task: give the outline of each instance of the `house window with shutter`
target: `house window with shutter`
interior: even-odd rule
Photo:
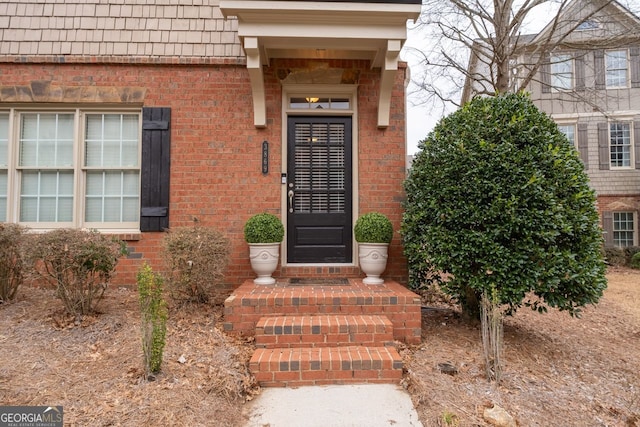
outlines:
[[[619,247],[625,247],[634,246],[635,229],[634,218],[634,212],[613,212],[613,225],[612,229],[613,235],[613,245]]]
[[[606,88],[612,88],[627,87],[628,75],[628,60],[627,49],[622,50],[614,50],[605,52],[605,72]]]
[[[49,229],[62,227],[89,228],[108,231],[129,232],[138,231],[140,222],[141,126],[141,110],[117,111],[104,111],[78,108],[58,111],[14,109],[0,114],[0,217],[3,221],[20,223],[34,229]]]
[[[573,61],[571,55],[565,54],[555,54],[551,56],[550,70],[551,74],[551,85],[554,90],[569,90],[573,88]]]
[[[610,162],[611,168],[627,168],[631,166],[632,149],[631,140],[631,125],[627,122],[611,122],[609,125],[609,141]]]

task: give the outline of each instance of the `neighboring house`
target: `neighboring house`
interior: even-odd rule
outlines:
[[[543,57],[537,76],[528,86],[533,101],[542,110],[548,113],[579,152],[597,196],[606,245],[622,247],[639,246],[640,176],[640,19],[616,1],[610,2],[604,7],[597,1],[576,0],[560,15],[559,26],[572,25],[577,27],[548,54]],[[539,34],[521,36],[518,42],[523,46],[514,62],[520,64],[535,64],[540,57],[540,45],[547,43],[551,29],[548,25]],[[468,80],[463,95],[464,103],[483,89]],[[469,69],[471,73],[483,72],[477,55],[471,54]]]
[[[119,264],[117,281],[132,284],[140,264],[146,260],[155,268],[161,268],[159,252],[165,228],[197,225],[215,227],[231,239],[231,258],[226,281],[233,286],[252,276],[242,225],[251,214],[267,211],[280,215],[287,229],[279,274],[285,276],[359,276],[352,226],[359,214],[375,210],[387,214],[399,230],[405,173],[405,86],[408,69],[398,58],[406,36],[406,21],[420,16],[420,0],[356,1],[216,0],[139,1],[69,0],[46,1],[4,0],[0,5],[0,221],[19,223],[39,231],[60,227],[89,228],[122,236],[132,253]],[[406,282],[406,264],[397,232],[391,245],[387,277]]]

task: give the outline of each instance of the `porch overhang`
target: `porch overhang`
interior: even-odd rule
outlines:
[[[254,123],[256,127],[266,127],[266,108],[263,69],[273,58],[338,59],[351,59],[368,60],[372,68],[381,68],[381,79],[378,104],[378,127],[383,128],[389,126],[391,94],[398,66],[399,54],[407,35],[406,25],[408,20],[415,20],[420,16],[421,0],[375,1],[300,1],[278,0],[221,0],[220,8],[225,18],[235,16],[238,20],[238,34],[247,58],[247,63],[252,89],[254,113]]]

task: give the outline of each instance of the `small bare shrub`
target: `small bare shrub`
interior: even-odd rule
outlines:
[[[77,317],[94,311],[95,304],[100,300],[106,290],[107,284],[116,267],[118,258],[126,252],[123,242],[114,238],[97,232],[72,229],[58,229],[44,233],[33,235],[30,244],[29,259],[34,267],[33,272],[36,276],[55,287],[57,297],[61,299],[67,312]]]
[[[141,326],[143,353],[144,359],[145,377],[149,379],[153,378],[152,375],[160,371],[163,358],[163,352],[166,340],[166,325],[168,314],[166,304],[162,297],[163,281],[160,275],[154,273],[149,265],[145,263],[137,274],[137,280],[142,321]]]
[[[22,247],[26,229],[16,224],[0,223],[0,303],[7,302],[15,298],[18,288],[23,283],[24,269],[24,265],[22,251]]]
[[[220,232],[212,228],[197,226],[192,227],[180,227],[169,230],[166,234],[163,241],[163,257],[167,273],[167,284],[172,297],[178,301],[203,303],[208,301],[212,290],[222,282],[229,257],[229,240]]]
[[[604,250],[606,262],[610,265],[617,266],[624,266],[627,261],[624,249],[616,247],[606,247]]]

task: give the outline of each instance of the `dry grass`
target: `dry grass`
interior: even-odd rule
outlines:
[[[137,292],[125,289],[109,289],[98,306],[102,314],[84,317],[82,324],[75,324],[62,314],[61,305],[50,291],[25,287],[20,289],[17,302],[0,306],[0,405],[64,405],[65,424],[76,426],[243,426],[243,402],[260,392],[246,368],[253,343],[232,339],[219,330],[221,307],[189,305],[170,309],[163,370],[154,382],[144,381]],[[550,312],[544,316],[524,309],[505,321],[504,336],[505,347],[503,380],[499,387],[485,380],[480,328],[462,322],[456,310],[439,302],[431,301],[438,308],[423,313],[423,345],[402,349],[408,371],[405,379],[424,426],[486,426],[480,411],[496,402],[517,418],[520,426],[639,426],[640,419],[640,271],[616,269],[609,272],[609,288],[599,306],[588,308],[581,319],[572,319],[566,313]],[[459,372],[454,376],[442,374],[436,367],[442,362],[451,362]]]

